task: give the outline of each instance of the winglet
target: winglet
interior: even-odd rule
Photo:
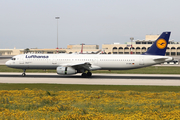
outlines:
[[[167,47],[169,40],[169,39],[171,32],[163,32],[159,37],[149,49],[144,53],[142,54],[145,55],[160,55],[164,56],[166,52]]]

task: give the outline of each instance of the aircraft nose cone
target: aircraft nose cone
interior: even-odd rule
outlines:
[[[10,64],[10,61],[8,61],[4,64],[7,66],[11,65]]]

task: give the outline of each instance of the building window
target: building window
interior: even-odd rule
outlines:
[[[175,55],[175,52],[171,52],[171,55]]]
[[[136,54],[140,54],[140,52],[136,52]]]
[[[173,49],[175,49],[175,47],[171,47],[171,51]]]
[[[136,42],[136,44],[141,44],[141,42]]]
[[[152,44],[152,42],[148,42],[148,44]]]
[[[108,54],[111,54],[111,52],[108,52]]]
[[[59,51],[59,53],[65,53],[65,51]]]
[[[146,50],[146,47],[142,47],[143,50]]]
[[[180,56],[180,52],[177,52],[177,56]]]
[[[124,49],[121,47],[119,47],[119,49]]]
[[[142,44],[146,44],[146,42],[142,42]]]
[[[117,50],[117,47],[113,47],[113,50]]]
[[[127,47],[123,48],[126,49],[130,49]]]
[[[113,54],[117,54],[117,52],[113,52]]]
[[[140,49],[140,47],[136,47],[136,51],[138,49]]]
[[[123,54],[123,52],[119,52],[119,54]]]
[[[53,54],[53,52],[47,52],[47,54]]]
[[[169,54],[169,52],[166,52],[167,57]]]
[[[125,52],[124,54],[129,54],[129,52]]]

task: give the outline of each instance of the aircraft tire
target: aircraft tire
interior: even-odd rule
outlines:
[[[87,77],[91,77],[92,75],[92,73],[91,72],[87,72]]]
[[[87,75],[86,73],[82,73],[81,77],[82,76],[84,79],[85,77],[86,79]]]
[[[22,73],[22,76],[25,77],[27,75],[24,73]]]

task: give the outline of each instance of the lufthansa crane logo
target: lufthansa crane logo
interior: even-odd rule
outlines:
[[[167,44],[166,40],[162,39],[158,39],[156,43],[156,46],[160,49],[164,49],[165,48]]]

